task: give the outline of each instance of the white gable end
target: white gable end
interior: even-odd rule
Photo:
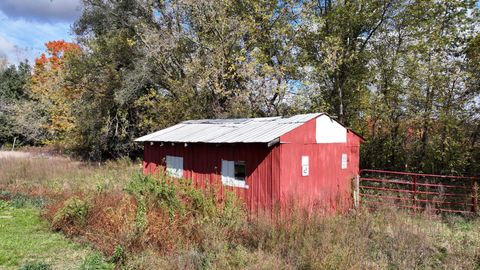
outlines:
[[[347,139],[347,129],[326,115],[322,115],[316,118],[316,142],[320,144],[321,143],[346,143]]]

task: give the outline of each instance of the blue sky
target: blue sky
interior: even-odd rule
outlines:
[[[81,14],[81,0],[0,0],[0,57],[6,57],[9,62],[15,64],[27,58],[31,62],[45,50],[45,42],[53,40],[63,40],[70,41],[74,38],[71,32],[71,25]]]

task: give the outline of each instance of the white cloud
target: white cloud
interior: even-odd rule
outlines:
[[[6,58],[8,62],[12,63],[16,63],[19,62],[19,58],[23,56],[19,55],[23,52],[12,42],[5,37],[1,35],[0,36],[0,58]]]
[[[80,16],[81,12],[81,0],[0,0],[0,10],[6,15],[11,18],[21,18],[29,20],[44,22],[72,22]]]
[[[0,51],[7,55],[8,61],[15,64],[27,58],[32,64],[34,59],[40,55],[45,49],[44,44],[49,41],[56,40],[62,40],[71,41],[72,37],[70,34],[70,23],[64,22],[57,22],[55,23],[32,21],[21,18],[11,18],[0,12]]]

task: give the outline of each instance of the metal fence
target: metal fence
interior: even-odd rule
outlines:
[[[360,205],[372,208],[377,208],[383,206],[391,206],[415,210],[426,210],[438,212],[463,213],[476,213],[478,202],[478,182],[480,178],[476,177],[451,176],[443,175],[411,173],[390,171],[364,169],[360,171],[360,176],[358,180],[358,193],[360,201]]]

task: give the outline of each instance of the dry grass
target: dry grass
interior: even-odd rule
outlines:
[[[261,217],[248,221],[244,217],[244,212],[234,203],[228,205],[208,192],[199,192],[186,184],[174,186],[160,185],[153,181],[131,177],[140,170],[139,164],[124,160],[102,164],[87,164],[62,158],[52,159],[0,160],[0,186],[4,189],[53,198],[44,211],[45,219],[51,221],[61,213],[65,214],[65,203],[74,196],[89,206],[83,222],[72,222],[68,219],[55,225],[57,229],[80,240],[91,244],[125,269],[390,269],[480,269],[480,219],[457,216],[438,216],[419,213],[414,214],[392,209],[381,209],[375,212],[355,211],[346,215],[330,216],[305,216],[300,212],[292,211],[290,218],[274,221]],[[73,212],[68,218],[75,217],[75,209],[68,208]]]
[[[33,194],[42,194],[43,192],[54,193],[74,191],[103,190],[122,189],[134,173],[141,172],[141,162],[133,162],[128,159],[124,159],[102,163],[88,163],[76,161],[65,157],[56,156],[50,157],[32,157],[25,158],[0,158],[0,188],[32,193]]]

